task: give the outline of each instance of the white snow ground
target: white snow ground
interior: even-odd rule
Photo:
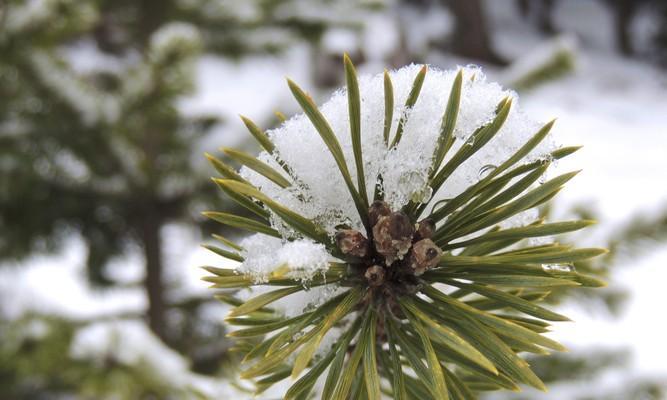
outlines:
[[[587,239],[589,245],[604,245],[603,238],[634,214],[651,215],[667,203],[667,73],[643,62],[623,58],[614,53],[611,44],[611,17],[606,9],[591,1],[562,1],[556,10],[557,25],[576,34],[579,40],[576,71],[569,76],[521,94],[522,103],[527,112],[539,119],[558,117],[555,130],[563,143],[584,145],[583,149],[559,164],[561,170],[583,169],[582,173],[569,183],[556,202],[557,213],[579,204],[593,207],[599,214],[599,224]],[[630,347],[633,352],[632,364],[634,372],[652,375],[667,375],[664,340],[667,335],[667,319],[656,315],[657,305],[667,303],[667,294],[661,286],[667,276],[667,246],[663,244],[658,250],[650,251],[636,260],[624,259],[609,283],[612,287],[617,285],[631,290],[631,296],[619,319],[610,319],[606,316],[583,310],[575,304],[565,304],[563,312],[577,322],[557,325],[555,336],[570,346],[572,352],[597,345],[616,345]],[[519,54],[532,46],[534,38],[521,24],[510,24],[499,9],[496,22],[508,28],[499,30],[498,46],[506,54]],[[650,21],[643,17],[634,25],[637,30],[650,29]]]
[[[521,102],[525,110],[541,121],[558,116],[557,131],[563,143],[584,144],[584,149],[560,165],[562,169],[585,169],[557,199],[557,211],[562,211],[575,204],[593,205],[600,214],[600,224],[587,239],[591,245],[602,244],[602,238],[631,215],[648,212],[667,202],[667,74],[645,63],[622,58],[613,53],[609,44],[610,33],[596,27],[609,27],[610,17],[597,1],[563,1],[557,10],[557,24],[564,28],[574,30],[580,39],[577,70],[567,77],[521,94]],[[626,261],[627,266],[617,269],[609,284],[631,288],[632,296],[620,318],[613,319],[584,310],[575,304],[564,304],[563,311],[577,322],[558,325],[554,335],[568,345],[573,352],[594,345],[611,345],[631,348],[633,352],[632,374],[667,376],[664,340],[667,335],[667,321],[656,313],[667,301],[663,283],[667,277],[667,245],[639,259]],[[284,74],[306,84],[308,73],[307,52],[301,47],[282,56],[253,57],[239,64],[212,58],[202,59],[198,72],[199,94],[183,103],[185,111],[212,111],[227,117],[228,123],[215,140],[204,145],[209,149],[240,142],[238,134],[242,130],[235,114],[242,114],[260,120],[279,107],[284,111],[295,110],[284,80]],[[140,310],[146,305],[142,294],[136,290],[122,289],[97,293],[85,288],[83,270],[84,250],[75,237],[62,255],[34,257],[19,268],[1,268],[0,273],[0,306],[12,316],[31,309],[79,317],[109,313]],[[206,284],[198,280],[202,273],[196,266],[207,264],[220,265],[223,261],[198,247],[196,235],[179,228],[170,228],[164,234],[172,280],[181,282],[186,291],[205,292]],[[513,55],[527,51],[540,40],[533,30],[502,8],[509,2],[498,0],[493,7],[493,22],[498,28],[497,44],[503,53]],[[127,260],[137,272],[142,266],[135,256]],[[442,68],[451,68],[462,60],[451,58],[449,64],[438,64]],[[377,26],[391,27],[391,23],[375,20]],[[151,340],[150,335],[142,335],[141,340]],[[606,377],[599,383],[606,384],[611,378]]]

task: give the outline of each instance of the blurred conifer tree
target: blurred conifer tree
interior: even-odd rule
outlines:
[[[58,249],[68,235],[79,233],[88,247],[88,273],[93,284],[113,284],[103,267],[114,257],[122,255],[129,244],[138,244],[144,255],[146,270],[145,286],[149,302],[148,319],[153,332],[166,339],[161,230],[167,222],[191,219],[193,204],[206,200],[205,177],[196,170],[192,154],[198,139],[205,135],[216,121],[208,116],[189,117],[179,112],[175,102],[193,89],[192,65],[201,47],[200,33],[194,27],[181,23],[147,25],[142,37],[131,34],[131,23],[113,25],[114,35],[139,38],[113,53],[103,51],[91,37],[107,19],[106,11],[97,2],[55,0],[36,2],[11,2],[4,7],[1,46],[0,80],[3,102],[0,111],[1,168],[0,173],[0,226],[4,233],[0,246],[2,257],[24,257],[37,251]],[[91,69],[82,71],[71,51],[85,53],[77,55],[94,64]]]
[[[227,350],[220,322],[207,320],[203,303],[215,299],[181,299],[173,295],[165,278],[163,228],[172,221],[205,229],[197,214],[215,199],[208,178],[210,173],[197,146],[221,121],[212,116],[184,114],[177,103],[194,92],[195,65],[201,54],[211,54],[229,59],[240,59],[248,55],[278,53],[297,43],[306,43],[315,55],[323,33],[330,26],[343,23],[339,12],[326,14],[319,11],[331,1],[261,0],[10,0],[0,1],[0,205],[0,261],[20,261],[37,254],[60,251],[74,235],[86,242],[88,280],[96,286],[112,286],[118,284],[108,272],[109,262],[136,247],[143,253],[145,276],[143,286],[148,298],[147,320],[152,331],[166,343],[191,357],[193,370],[204,373],[218,372]],[[12,393],[19,398],[71,392],[84,379],[76,374],[91,367],[68,359],[67,350],[74,326],[67,319],[54,316],[46,318],[54,333],[69,331],[59,347],[47,339],[34,342],[30,348],[4,348],[0,363],[0,393]],[[55,351],[57,363],[30,370],[35,361],[33,349],[41,353]],[[166,397],[165,393],[154,391],[153,382],[129,371],[128,378],[136,377],[131,386],[146,384],[146,396]],[[15,324],[0,317],[0,331],[7,334]],[[145,395],[137,392],[124,398],[139,398]],[[30,320],[43,321],[45,316],[30,316]],[[104,385],[93,396],[101,399]],[[44,384],[29,386],[35,379]]]
[[[21,259],[39,252],[57,251],[71,234],[79,234],[87,244],[87,270],[91,283],[106,285],[115,284],[105,269],[111,259],[125,254],[129,246],[136,246],[143,251],[146,275],[144,284],[149,302],[147,315],[151,329],[160,337],[170,343],[166,317],[168,297],[165,291],[162,228],[170,222],[192,223],[203,206],[211,201],[207,169],[198,167],[203,161],[197,144],[220,121],[209,115],[187,115],[179,110],[178,102],[194,90],[194,64],[203,52],[236,59],[252,53],[278,52],[299,41],[316,44],[326,26],[336,21],[328,17],[308,14],[309,8],[290,0],[256,0],[240,2],[228,0],[108,0],[10,0],[0,3],[0,183],[0,259]]]

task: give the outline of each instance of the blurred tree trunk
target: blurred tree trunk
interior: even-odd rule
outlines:
[[[517,0],[517,5],[519,10],[524,18],[529,18],[533,10],[535,10],[535,16],[538,29],[544,34],[551,35],[557,32],[557,30],[553,21],[553,9],[555,0]]]
[[[394,68],[399,68],[406,65],[410,64],[412,62],[418,63],[420,57],[416,55],[411,53],[407,41],[406,34],[406,30],[403,23],[399,23],[398,27],[399,45],[390,56],[388,61],[390,66]]]
[[[312,73],[313,81],[317,87],[324,88],[331,88],[340,84],[341,80],[339,72],[341,62],[341,58],[339,54],[330,54],[322,48],[320,44],[316,44],[312,46],[311,56]]]
[[[140,18],[137,20],[141,22],[138,27],[139,39],[145,47],[149,41],[151,36],[159,27],[165,23],[173,5],[173,1],[169,0],[139,0],[139,10]]]
[[[615,0],[614,8],[615,18],[616,44],[618,49],[623,55],[630,56],[634,54],[630,31],[630,26],[633,18],[636,13],[639,0]]]
[[[480,0],[445,0],[445,3],[454,15],[456,20],[455,27],[451,44],[451,50],[455,53],[462,56],[475,59],[492,64],[503,65],[508,63],[503,59],[493,50],[486,20],[484,13],[483,6]]]
[[[553,22],[553,11],[555,0],[542,0],[539,8],[538,9],[538,24],[539,28],[544,34],[548,34],[550,35],[556,33],[557,31]]]
[[[156,335],[166,342],[167,334],[165,316],[166,306],[164,296],[163,276],[162,245],[160,235],[162,222],[159,216],[149,210],[146,215],[142,225],[141,238],[145,260],[145,276],[144,285],[148,300],[148,306],[147,315],[150,328]]]

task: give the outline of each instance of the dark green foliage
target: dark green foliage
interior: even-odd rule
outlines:
[[[213,196],[216,192],[196,155],[202,140],[223,122],[212,115],[183,113],[179,102],[194,92],[195,64],[202,53],[238,59],[249,54],[267,54],[287,49],[296,42],[315,44],[334,19],[303,16],[290,0],[251,0],[242,5],[214,0],[176,1],[57,0],[41,2],[10,0],[0,4],[0,146],[0,261],[13,263],[41,253],[57,252],[74,240],[82,240],[87,251],[86,272],[92,285],[108,287],[118,284],[109,270],[109,262],[139,250],[145,260],[146,280],[130,283],[143,285],[149,301],[147,313],[150,326],[159,337],[190,359],[194,372],[217,374],[228,354],[220,322],[204,319],[202,310],[212,306],[213,299],[185,299],[174,302],[176,282],[165,282],[161,233],[165,225],[176,223],[209,232],[213,225],[198,214],[207,205],[240,214],[237,204],[261,215],[269,214],[246,196],[237,196],[234,202],[221,203]],[[60,391],[56,371],[52,380],[46,379],[31,395]],[[57,355],[63,371],[80,368],[77,364]],[[209,249],[240,260],[237,248],[232,252],[210,245]],[[19,365],[9,362],[17,353],[4,359],[3,369],[10,372]],[[76,391],[77,377],[68,382],[67,391]],[[168,389],[151,395],[164,399]],[[138,382],[133,388],[138,398],[142,390]],[[102,387],[93,397],[103,398]],[[35,369],[35,376],[47,374]],[[45,348],[56,344],[45,341]],[[17,387],[24,383],[16,378]]]
[[[0,331],[3,339],[0,345],[0,392],[6,400],[69,398],[73,396],[82,399],[114,398],[144,400],[159,398],[164,399],[197,399],[195,390],[189,387],[185,387],[176,381],[170,382],[155,369],[155,361],[140,357],[134,362],[117,356],[111,347],[105,352],[101,346],[97,351],[102,354],[100,358],[73,353],[76,335],[80,329],[85,329],[90,321],[85,322],[45,315],[29,314],[17,320],[10,321],[2,320]]]
[[[189,218],[188,205],[201,196],[204,178],[192,180],[197,174],[190,161],[193,143],[205,134],[216,120],[207,116],[192,118],[182,116],[175,108],[174,101],[192,88],[188,70],[199,47],[196,38],[145,48],[142,58],[116,71],[94,71],[84,74],[79,73],[55,50],[94,28],[97,21],[66,19],[68,7],[51,14],[44,27],[55,25],[48,21],[58,21],[72,30],[66,34],[45,29],[35,32],[4,32],[0,50],[3,55],[0,65],[1,94],[6,100],[0,108],[2,165],[0,172],[0,228],[12,235],[3,235],[0,250],[4,257],[21,257],[35,250],[52,250],[66,233],[79,232],[88,244],[91,275],[97,283],[106,281],[102,268],[110,258],[121,253],[127,245],[142,235],[142,221],[155,214],[166,220]],[[94,3],[80,3],[79,7],[95,15]]]

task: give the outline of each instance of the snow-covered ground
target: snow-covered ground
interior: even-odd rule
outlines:
[[[556,9],[557,25],[575,32],[578,38],[577,68],[571,75],[522,94],[522,103],[528,112],[540,119],[558,118],[555,130],[563,143],[584,145],[579,153],[563,161],[558,168],[568,170],[583,168],[583,172],[569,184],[558,198],[556,210],[565,210],[574,205],[591,206],[599,215],[599,224],[587,240],[592,245],[604,245],[603,239],[634,215],[650,215],[665,207],[667,197],[667,73],[645,63],[617,56],[611,47],[611,17],[607,11],[594,2],[566,1]],[[667,243],[635,259],[622,258],[608,284],[630,289],[631,296],[619,319],[611,319],[603,313],[597,314],[570,303],[563,306],[564,312],[577,322],[557,326],[555,336],[569,344],[572,351],[598,345],[612,345],[632,348],[632,368],[637,373],[667,376],[665,338],[667,334],[667,319],[656,313],[658,304],[667,304],[667,294],[661,287],[667,276]],[[508,28],[500,31],[498,42],[500,48],[508,53],[530,49],[532,36],[519,24],[507,24]],[[651,27],[639,26],[635,29],[647,29]]]
[[[522,107],[537,120],[558,119],[555,130],[561,143],[585,145],[582,150],[558,166],[564,170],[584,168],[583,172],[567,186],[556,202],[557,213],[579,204],[593,207],[600,214],[600,223],[586,240],[592,245],[604,245],[604,238],[633,215],[653,213],[667,202],[667,73],[645,63],[620,57],[611,49],[610,15],[596,1],[562,1],[556,12],[557,25],[576,34],[578,41],[576,70],[567,76],[520,94]],[[572,352],[595,345],[629,347],[632,351],[632,375],[667,376],[666,351],[667,321],[661,314],[661,305],[667,304],[664,282],[667,278],[667,244],[636,259],[626,259],[611,278],[610,285],[629,288],[632,296],[618,319],[586,310],[573,303],[563,305],[564,312],[577,322],[558,325],[553,335],[568,345]],[[236,115],[241,113],[261,122],[273,112],[295,110],[283,77],[288,75],[298,81],[308,81],[307,48],[296,48],[281,56],[255,56],[238,63],[206,56],[198,66],[198,94],[181,105],[186,112],[208,111],[222,115],[228,121],[218,136],[202,145],[208,150],[240,142],[241,124]],[[61,255],[34,257],[19,268],[1,268],[0,273],[0,305],[2,312],[14,316],[31,309],[77,317],[140,310],[146,305],[142,293],[135,289],[116,289],[97,293],[84,286],[84,248],[76,237]],[[171,281],[178,281],[186,292],[205,293],[207,284],[198,280],[202,273],[196,266],[222,262],[199,247],[197,236],[181,227],[170,227],[164,232]],[[496,43],[503,54],[514,56],[527,53],[542,40],[529,26],[501,6],[495,5],[492,21],[497,30]],[[141,271],[140,258],[132,256],[123,261],[125,270]],[[373,18],[373,29],[391,29],[391,19]],[[439,57],[437,67],[452,68],[462,60]],[[145,340],[151,334],[137,333],[137,340]],[[501,76],[500,71],[489,70],[489,76]]]

